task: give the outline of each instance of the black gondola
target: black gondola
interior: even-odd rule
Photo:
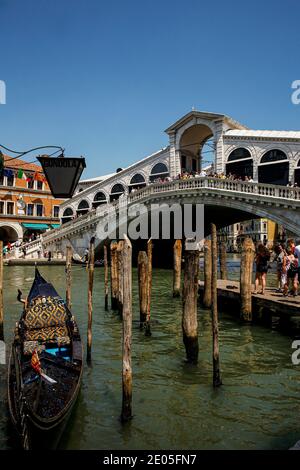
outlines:
[[[20,320],[16,325],[15,333],[9,360],[8,377],[8,402],[11,419],[24,449],[39,448],[56,448],[68,418],[76,401],[80,388],[83,363],[83,353],[82,344],[76,321],[62,299],[51,284],[46,282],[36,268],[34,281],[27,299],[24,303],[24,309]],[[39,367],[34,367],[34,361],[37,357]]]

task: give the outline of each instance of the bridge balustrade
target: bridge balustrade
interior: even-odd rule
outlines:
[[[76,230],[100,219],[103,215],[112,213],[116,207],[120,207],[140,201],[145,199],[153,194],[168,192],[183,192],[190,189],[217,189],[225,191],[248,194],[290,200],[300,201],[300,188],[288,187],[261,183],[247,182],[209,177],[197,177],[184,180],[175,180],[170,182],[156,183],[147,186],[128,195],[128,197],[120,198],[117,203],[110,203],[98,206],[96,209],[91,209],[88,213],[70,221],[64,224],[59,228],[46,233],[43,237],[43,241],[54,240],[56,235],[62,236],[65,233],[69,232],[70,226]]]

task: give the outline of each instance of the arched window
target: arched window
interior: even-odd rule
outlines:
[[[282,185],[287,186],[289,179],[289,162],[286,154],[282,150],[276,149],[272,149],[265,153],[262,157],[260,161],[258,168],[258,182],[262,183]]]
[[[260,162],[261,164],[266,163],[276,162],[278,161],[287,160],[287,156],[282,150],[274,149],[269,151],[263,155]]]
[[[249,178],[253,178],[253,160],[250,151],[245,148],[237,148],[232,151],[229,156],[227,160],[226,169],[226,175],[234,175],[243,179]]]
[[[153,182],[160,179],[161,178],[163,179],[169,176],[169,172],[168,168],[165,164],[160,162],[160,163],[155,164],[151,171],[150,180],[152,182]]]
[[[122,184],[118,183],[112,187],[112,188],[110,196],[110,202],[114,201],[115,200],[119,199],[119,198],[123,193],[124,195],[125,190],[124,186]]]
[[[66,208],[63,213],[62,218],[62,224],[66,223],[73,219],[74,213],[72,209],[73,208]]]
[[[97,208],[100,205],[108,203],[106,197],[104,193],[100,191],[101,192],[97,192],[95,196],[92,204],[93,208]]]
[[[134,190],[140,189],[146,186],[145,178],[140,174],[138,173],[131,178],[129,186],[129,192],[133,192],[131,191]]]
[[[85,200],[81,200],[79,204],[77,210],[77,214],[78,216],[85,215],[89,210],[89,205],[87,201]]]
[[[227,161],[229,162],[232,161],[245,159],[252,158],[249,150],[245,148],[235,148],[230,154]]]

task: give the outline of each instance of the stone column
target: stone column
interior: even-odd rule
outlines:
[[[223,122],[221,121],[215,124],[214,136],[215,152],[215,171],[219,173],[224,172],[225,172],[224,152],[223,135]]]
[[[171,177],[175,177],[181,172],[180,151],[176,149],[176,135],[175,130],[173,133],[169,135],[170,148],[169,153],[169,169],[170,175]]]

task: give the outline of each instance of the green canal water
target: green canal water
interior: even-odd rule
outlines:
[[[181,332],[181,301],[171,297],[172,272],[165,270],[153,270],[152,318],[156,321],[152,327],[152,337],[146,339],[135,321],[133,329],[133,420],[123,427],[119,420],[121,405],[121,322],[114,312],[105,312],[103,306],[103,269],[95,269],[95,279],[93,325],[93,361],[91,367],[85,366],[82,387],[78,402],[59,447],[65,449],[287,449],[300,439],[300,366],[293,366],[291,362],[291,350],[292,337],[261,326],[243,326],[234,317],[224,313],[220,313],[220,346],[223,386],[215,391],[212,386],[211,331],[210,312],[199,309],[199,362],[197,366],[187,365],[184,361],[185,355]],[[5,329],[7,343],[11,340],[14,324],[20,315],[20,305],[16,300],[16,291],[18,287],[27,294],[33,279],[34,267],[6,267],[4,271]],[[83,338],[86,343],[87,307],[87,272],[77,265],[73,270],[73,288],[72,295],[73,311],[77,318]],[[5,367],[0,365],[1,376],[0,383],[0,449],[11,448],[12,442],[7,424]],[[41,267],[42,274],[57,287],[60,294],[64,295],[65,276],[63,267]],[[133,279],[134,320],[139,320],[136,270]]]

